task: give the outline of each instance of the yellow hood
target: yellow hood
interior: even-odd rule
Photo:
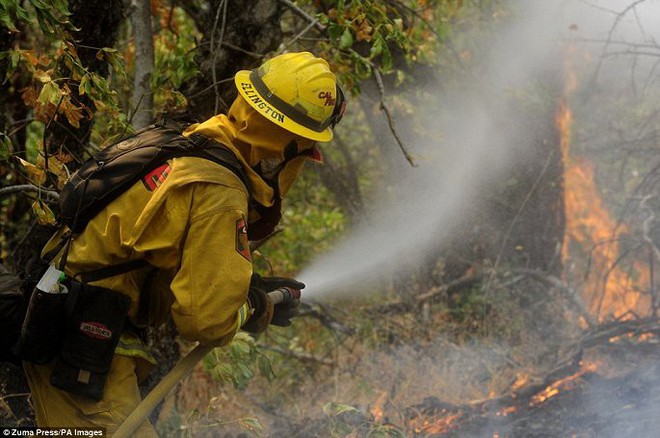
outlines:
[[[320,153],[316,148],[314,141],[303,138],[276,125],[261,115],[239,95],[232,105],[227,116],[219,114],[199,124],[192,125],[186,130],[185,135],[198,133],[218,141],[234,151],[245,168],[252,187],[252,196],[255,201],[269,208],[274,203],[275,191],[255,170],[263,161],[276,162],[284,162],[288,155],[293,156],[305,151],[304,155],[297,156],[286,163],[279,174],[277,184],[280,196],[284,197],[301,171],[306,160],[322,161]]]

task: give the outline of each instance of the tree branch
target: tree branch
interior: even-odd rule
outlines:
[[[57,192],[49,190],[30,184],[25,184],[23,185],[18,185],[7,187],[0,189],[0,198],[14,194],[18,193],[27,192],[35,192],[44,195],[52,200],[59,200],[59,195]]]
[[[260,348],[274,352],[285,356],[294,358],[302,362],[314,362],[319,364],[332,366],[335,363],[331,360],[327,359],[318,357],[308,353],[301,352],[297,352],[274,346],[266,345],[260,345]]]
[[[314,302],[313,306],[308,303],[301,302],[301,308],[299,316],[302,317],[307,316],[318,319],[321,324],[329,328],[331,331],[349,335],[355,334],[355,329],[345,326],[327,313],[319,303]]]
[[[226,25],[228,0],[222,0],[218,5],[211,35],[211,45],[210,49],[212,56],[212,80],[214,85],[215,99],[214,113],[218,114],[219,108],[219,103],[221,103],[228,109],[229,107],[222,97],[217,86],[218,82],[217,77],[217,59],[218,53],[223,44]],[[218,22],[221,10],[222,10],[222,19],[218,44],[218,50],[214,48],[216,37]]]
[[[289,0],[277,0],[284,5],[297,15],[302,18],[306,20],[320,32],[324,32],[326,29],[326,27],[320,23],[317,19],[311,16],[299,7]]]
[[[393,135],[403,154],[412,167],[418,167],[411,154],[409,154],[405,145],[399,136],[394,125],[394,121],[389,108],[384,102],[385,92],[384,86],[381,74],[379,68],[373,67],[373,74],[377,84],[380,95],[380,109],[385,113],[390,130]]]
[[[547,285],[557,289],[576,308],[581,317],[583,317],[590,328],[597,326],[597,322],[593,318],[587,309],[576,291],[567,286],[558,278],[538,270],[528,269],[515,269],[510,272],[517,274],[525,275]]]

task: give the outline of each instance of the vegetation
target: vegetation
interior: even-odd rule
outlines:
[[[624,310],[630,316],[656,316],[658,308],[651,275],[658,260],[655,189],[659,181],[653,157],[657,144],[657,89],[650,67],[645,78],[627,57],[641,54],[615,52],[619,19],[613,19],[604,52],[595,51],[576,34],[580,26],[571,23],[563,41],[578,44],[593,59],[616,58],[631,76],[624,86],[592,62],[569,64],[567,54],[548,50],[538,71],[527,74],[514,56],[534,46],[534,40],[506,42],[506,31],[528,12],[520,2],[499,0],[249,0],[238,2],[211,0],[133,2],[151,13],[151,24],[145,29],[127,20],[132,13],[121,0],[0,0],[0,200],[2,265],[15,271],[44,244],[56,221],[57,207],[48,192],[57,192],[73,170],[91,154],[140,127],[135,114],[147,113],[151,118],[184,113],[201,119],[225,110],[234,97],[232,74],[284,51],[308,50],[328,60],[349,95],[349,107],[332,143],[322,146],[326,164],[309,168],[287,198],[280,231],[254,253],[255,269],[278,276],[298,276],[321,256],[351,245],[379,248],[380,241],[409,239],[419,256],[403,270],[377,265],[378,282],[370,282],[362,272],[331,295],[303,300],[302,316],[289,328],[273,328],[256,339],[241,333],[227,349],[213,351],[152,418],[162,435],[214,436],[246,433],[257,436],[409,436],[426,430],[411,422],[412,411],[427,396],[458,404],[507,394],[523,378],[548,372],[564,359],[565,348],[588,326],[623,316],[615,309],[586,310],[579,296],[590,274],[600,279],[596,300],[607,293],[606,280],[619,268],[631,279],[625,290],[643,297],[644,307]],[[594,161],[595,196],[603,196],[606,211],[615,211],[614,229],[568,242],[564,172],[578,156]],[[7,381],[0,388],[0,425],[30,424],[32,420],[22,382]],[[392,227],[370,240],[362,239],[379,226],[384,207],[405,210],[406,234]],[[153,69],[145,72],[137,61],[137,40],[146,33],[154,42]],[[597,250],[612,240],[619,242],[618,254],[596,273]],[[162,374],[177,358],[169,335],[155,341],[166,362]],[[148,74],[152,99],[135,98],[135,79]],[[441,175],[411,194],[406,184],[425,172]],[[556,119],[566,104],[574,110],[565,133],[556,127]],[[350,264],[336,266],[319,259],[331,276],[341,277]],[[394,244],[388,250],[401,252],[397,266],[414,256]],[[561,251],[580,246],[579,261]],[[613,15],[624,19],[642,1]],[[576,90],[566,90],[574,75],[581,84]],[[639,46],[660,54],[656,44]],[[352,254],[352,265],[368,264]],[[425,220],[437,213],[441,223]],[[177,339],[183,352],[191,346]],[[569,142],[575,155],[565,155]]]

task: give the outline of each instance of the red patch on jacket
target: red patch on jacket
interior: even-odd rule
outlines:
[[[170,164],[166,163],[154,169],[143,177],[142,181],[147,189],[147,190],[152,191],[156,190],[165,180],[171,172]]]
[[[236,251],[247,260],[251,262],[251,255],[249,245],[246,222],[241,218],[236,221]]]

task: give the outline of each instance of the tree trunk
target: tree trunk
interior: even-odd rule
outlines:
[[[130,118],[133,128],[137,130],[147,126],[153,122],[153,95],[150,84],[150,77],[154,68],[154,46],[151,25],[150,0],[131,0],[131,18],[132,30],[135,42],[135,73],[131,107],[132,109]]]
[[[220,112],[226,112],[237,94],[232,79],[236,71],[255,68],[261,63],[264,57],[277,48],[283,39],[280,22],[283,9],[277,0],[246,0],[241,2],[222,0],[209,0],[210,14],[207,8],[199,8],[190,2],[182,2],[181,7],[192,17],[203,36],[200,42],[197,60],[201,73],[191,82],[183,86],[183,94],[188,98],[193,112],[200,118],[207,118]]]
[[[96,57],[99,49],[106,47],[114,47],[119,25],[124,17],[124,6],[122,0],[69,0],[69,9],[71,13],[70,22],[80,30],[73,36],[77,41],[77,51],[82,64],[90,70],[105,77],[108,73],[108,66],[104,60],[100,60]],[[63,117],[58,117],[49,127],[44,136],[45,141],[44,146],[49,153],[57,153],[61,148],[65,148],[73,155],[80,158],[88,144],[92,125],[92,121],[86,118],[80,119],[80,128],[75,128]],[[73,99],[95,111],[94,105],[87,95],[78,95],[78,83],[72,80],[68,80]],[[69,71],[61,70],[59,76],[65,78],[70,76]]]

